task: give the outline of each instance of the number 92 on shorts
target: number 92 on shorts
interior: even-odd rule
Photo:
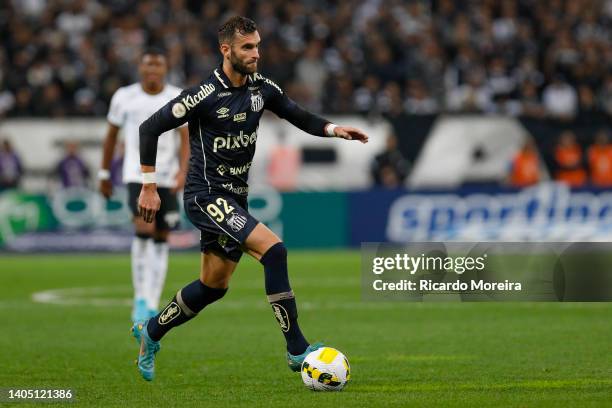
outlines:
[[[242,253],[241,246],[255,227],[260,222],[248,213],[248,206],[246,198],[235,198],[228,195],[214,194],[207,195],[203,194],[198,194],[185,199],[184,205],[186,213],[189,219],[201,231],[201,248],[203,252],[207,249],[223,253],[231,260],[238,262]]]

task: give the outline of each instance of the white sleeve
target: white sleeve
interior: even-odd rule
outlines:
[[[124,93],[121,88],[116,91],[112,98],[110,103],[110,107],[107,116],[107,121],[114,125],[118,127],[123,127],[126,118],[125,111],[123,108],[123,98],[122,96]]]

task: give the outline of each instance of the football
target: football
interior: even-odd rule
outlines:
[[[306,387],[314,391],[339,391],[343,389],[350,378],[350,366],[348,360],[344,354],[334,348],[328,347],[323,347],[308,354],[305,359],[302,365],[301,370],[302,379]]]

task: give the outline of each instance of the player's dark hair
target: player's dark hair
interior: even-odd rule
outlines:
[[[240,16],[234,16],[228,20],[219,28],[218,32],[218,36],[219,44],[226,43],[230,43],[236,33],[237,32],[243,35],[249,34],[255,32],[257,29],[256,23],[252,20],[248,18]]]
[[[159,56],[166,57],[166,53],[164,49],[162,47],[156,46],[147,46],[143,51],[141,55],[141,60],[143,59],[145,55]]]

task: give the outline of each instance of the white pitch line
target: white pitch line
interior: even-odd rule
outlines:
[[[122,294],[133,292],[131,286],[127,285],[65,288],[47,290],[36,292],[31,295],[31,301],[36,303],[60,305],[67,306],[78,305],[100,307],[127,307],[132,305],[132,297],[118,297]],[[480,302],[421,302],[399,301],[388,302],[384,301],[362,301],[357,297],[353,297],[348,301],[341,300],[321,302],[314,302],[305,300],[298,295],[298,307],[302,310],[406,310],[451,310],[464,309],[477,310],[484,306]],[[608,309],[612,306],[608,303],[590,303],[586,304],[578,303],[518,303],[490,302],[502,310],[528,309],[532,310],[553,309]],[[216,308],[235,310],[248,308],[267,309],[271,306],[266,302],[262,286],[261,300],[251,298],[247,300],[235,299],[225,299],[212,306]],[[12,301],[10,302],[0,302],[0,308],[12,307],[20,301]],[[102,296],[116,293],[117,297]],[[242,284],[239,289],[249,289],[248,284],[245,288]],[[161,299],[163,303],[169,299]]]
[[[83,287],[54,289],[36,292],[31,295],[31,300],[36,303],[60,305],[65,306],[81,305],[85,306],[104,307],[118,306],[123,307],[132,305],[132,298],[98,297],[103,294],[124,293],[132,290],[130,286],[121,285],[115,286]],[[390,303],[365,302],[353,301],[345,302],[341,301],[335,302],[310,302],[297,300],[301,310],[321,310],[388,309],[399,308],[403,303],[398,302]],[[217,308],[235,310],[248,308],[267,309],[271,306],[265,300],[265,296],[262,291],[261,301],[253,300],[224,300],[213,306]]]
[[[131,291],[129,286],[123,285],[119,286],[89,287],[54,289],[32,293],[31,300],[36,303],[40,303],[62,305],[87,305],[100,307],[119,306],[131,306],[132,300],[128,298],[120,298],[94,297],[97,295],[116,292],[120,290],[122,292]]]

